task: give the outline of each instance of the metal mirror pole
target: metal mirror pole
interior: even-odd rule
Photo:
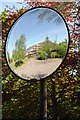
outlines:
[[[40,119],[43,120],[47,120],[47,81],[48,80],[44,79],[40,81]]]

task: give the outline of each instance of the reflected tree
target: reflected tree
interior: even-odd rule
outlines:
[[[16,40],[15,47],[15,49],[13,51],[12,57],[14,61],[21,60],[25,58],[26,54],[26,39],[25,34],[22,34],[19,40]]]

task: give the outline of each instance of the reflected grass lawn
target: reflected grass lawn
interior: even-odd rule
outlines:
[[[13,63],[10,63],[10,67],[12,70],[16,70],[28,62],[28,60],[29,59],[25,58],[21,61],[23,61],[23,64],[19,66],[17,66],[16,68],[15,63],[11,62]]]

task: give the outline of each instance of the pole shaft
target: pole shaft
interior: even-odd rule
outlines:
[[[46,78],[45,80],[41,80],[40,83],[40,119],[43,120],[47,120],[47,85]]]

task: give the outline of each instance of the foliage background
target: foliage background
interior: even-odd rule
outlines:
[[[80,9],[79,3],[71,2],[36,2],[26,2],[26,0],[25,0],[25,4],[28,3],[31,7],[40,6],[45,6],[50,7],[55,9],[61,13],[65,19],[68,25],[70,34],[70,44],[68,53],[65,60],[61,66],[54,75],[52,79],[49,78],[47,81],[47,87],[48,91],[47,95],[48,105],[48,118],[49,120],[54,119],[57,115],[57,119],[63,118],[69,120],[79,120],[80,116],[80,68],[79,61],[80,63],[80,52],[79,54],[80,46],[80,41],[79,43],[80,38],[79,31],[79,27],[80,23],[78,22],[79,20],[79,13],[80,15],[79,7]],[[40,85],[39,81],[32,81],[30,82],[24,81],[20,79],[11,72],[7,65],[5,58],[5,46],[6,36],[8,32],[9,29],[13,23],[22,13],[28,9],[27,7],[22,7],[22,8],[18,10],[12,11],[12,8],[6,9],[5,9],[1,15],[2,19],[2,80],[2,104],[3,102],[2,117],[4,119],[16,119],[21,118],[30,120],[34,120],[39,119],[39,115],[40,89]],[[17,4],[21,4],[23,3],[19,3]],[[76,51],[77,49],[78,47],[78,51]]]

